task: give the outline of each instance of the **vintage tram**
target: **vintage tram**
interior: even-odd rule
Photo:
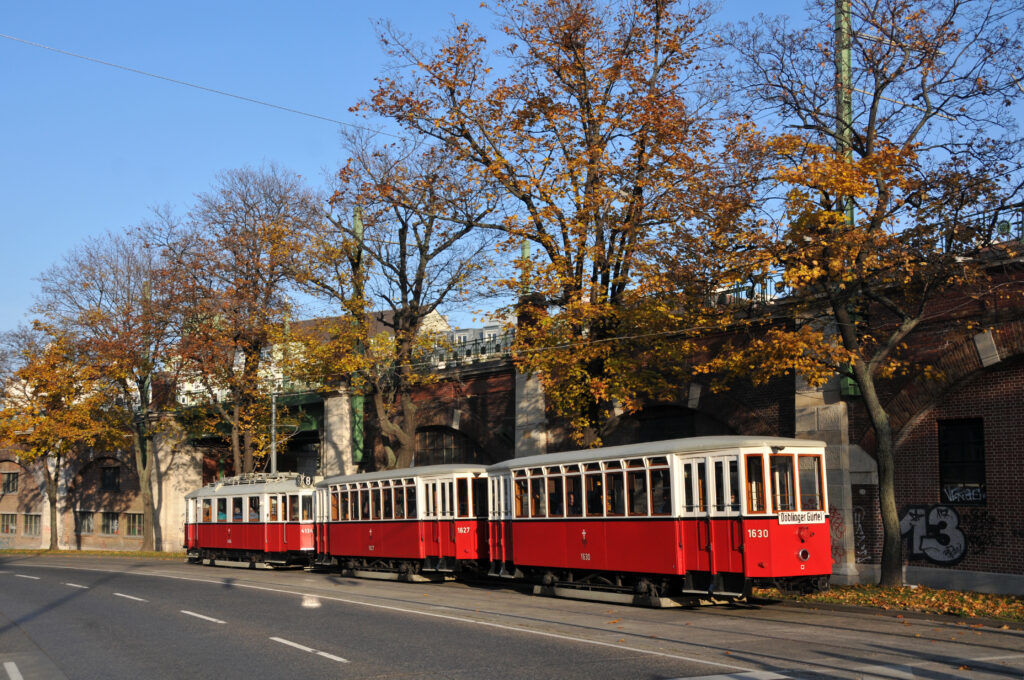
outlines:
[[[190,561],[196,561],[276,566],[307,565],[314,554],[314,520],[313,513],[314,491],[311,479],[294,473],[261,474],[257,473],[219,480],[186,495],[185,547]]]
[[[186,547],[193,562],[281,565],[302,564],[339,569],[348,575],[413,581],[439,580],[466,573],[532,581],[537,592],[561,596],[654,605],[738,599],[748,596],[755,585],[773,585],[792,592],[826,588],[832,569],[824,442],[772,437],[716,436],[682,439],[517,458],[489,466],[453,464],[334,476],[316,483],[294,474],[242,476],[218,482],[186,495]]]
[[[351,575],[408,580],[437,580],[459,572],[467,565],[475,568],[487,554],[486,510],[487,506],[486,468],[478,465],[435,465],[405,469],[331,477],[316,484],[317,514],[317,564],[338,567]]]
[[[641,598],[738,598],[747,596],[755,583],[773,584],[788,590],[811,590],[825,587],[832,568],[822,441],[718,435],[511,459],[488,468],[490,491],[489,521],[490,573],[539,581],[552,594],[609,600],[608,594],[632,595]]]

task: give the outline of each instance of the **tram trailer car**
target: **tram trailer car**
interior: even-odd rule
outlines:
[[[510,459],[489,467],[489,544],[492,560],[490,574],[528,578],[543,585],[539,592],[604,600],[598,593],[633,594],[638,599],[734,599],[748,596],[753,585],[774,585],[793,592],[826,589],[832,566],[826,492],[823,441],[718,435]]]
[[[313,507],[314,491],[311,478],[292,473],[261,474],[257,473],[220,480],[186,495],[185,548],[190,561],[209,563],[241,563],[249,566],[262,565],[275,566],[308,565],[315,551]]]
[[[466,569],[475,570],[487,561],[487,469],[482,465],[440,465],[331,477],[316,484],[317,514],[317,565],[336,566],[350,575],[415,581],[442,580]]]

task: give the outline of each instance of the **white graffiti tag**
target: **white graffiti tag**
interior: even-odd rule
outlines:
[[[966,555],[967,543],[966,535],[959,529],[959,515],[954,508],[942,505],[930,506],[911,506],[906,509],[900,521],[900,529],[903,536],[907,538],[911,556],[922,557],[939,564],[950,564],[958,561]]]

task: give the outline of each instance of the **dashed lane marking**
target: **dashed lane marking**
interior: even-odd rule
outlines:
[[[678,678],[674,680],[790,680],[790,676],[782,675],[768,671],[752,671],[739,673],[682,678]]]
[[[322,657],[341,663],[348,663],[348,660],[325,652],[319,651],[304,645],[278,637],[271,637],[270,639],[277,642],[299,649],[306,652],[315,654]]]
[[[136,601],[143,602],[148,602],[148,600],[134,596],[129,595],[115,592],[114,595],[120,597]]]
[[[23,677],[19,670],[17,666],[14,662],[4,662],[4,669],[6,672],[9,680],[23,680]]]
[[[28,575],[20,574],[16,574],[16,577],[35,580],[40,580],[40,577]]]
[[[197,618],[211,622],[220,624],[224,624],[227,622],[215,618],[193,612],[186,610],[179,610],[184,614]]]
[[[87,589],[90,587],[82,585],[69,582],[66,582],[62,585],[64,585],[75,588],[82,589]]]

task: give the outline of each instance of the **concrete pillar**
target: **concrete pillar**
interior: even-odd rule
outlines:
[[[535,376],[517,372],[515,376],[515,433],[514,454],[516,458],[547,453],[547,426],[543,388],[539,379]]]
[[[795,434],[797,438],[822,440],[826,442],[827,488],[831,527],[833,570],[832,582],[838,584],[851,584],[859,582],[854,546],[854,520],[850,468],[850,452],[847,405],[840,399],[837,377],[822,387],[814,388],[798,379],[795,394]]]
[[[342,474],[354,474],[357,469],[352,457],[352,428],[350,395],[343,389],[324,398],[324,416],[323,420],[324,430],[321,450],[320,473],[325,477]]]

